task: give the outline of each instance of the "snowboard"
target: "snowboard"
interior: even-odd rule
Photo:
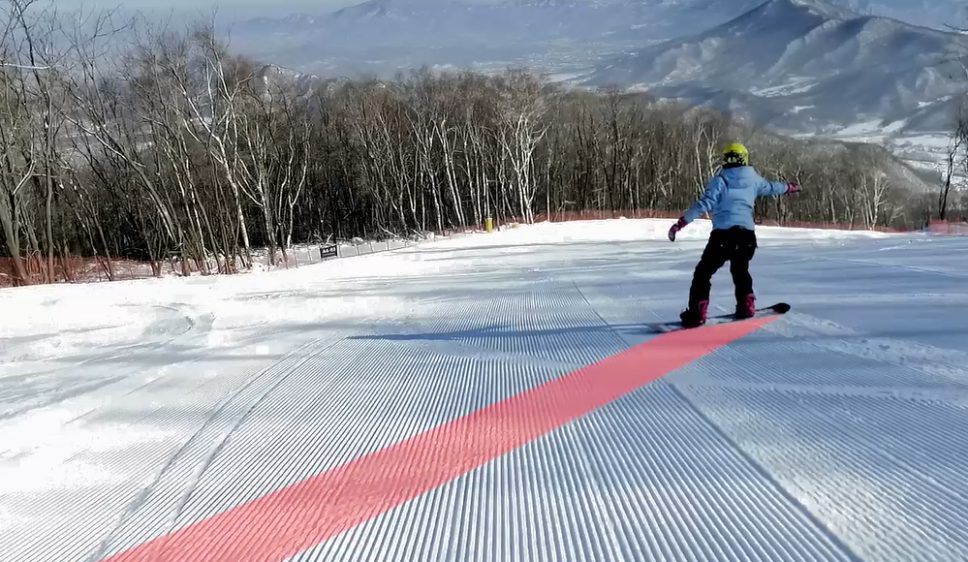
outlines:
[[[697,327],[699,328],[707,326],[733,322],[740,322],[760,318],[767,316],[781,315],[787,313],[791,308],[791,304],[780,302],[769,306],[757,308],[753,317],[749,318],[737,319],[733,313],[707,317],[706,323]],[[686,329],[696,329],[694,328],[684,328],[679,320],[667,323],[655,324],[649,326],[654,330],[662,333]]]

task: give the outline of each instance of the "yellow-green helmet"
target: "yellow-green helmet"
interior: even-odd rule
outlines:
[[[749,153],[745,146],[739,143],[730,143],[723,149],[723,161],[725,165],[734,165],[745,166],[749,164]]]

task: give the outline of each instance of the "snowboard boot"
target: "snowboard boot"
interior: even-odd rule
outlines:
[[[737,303],[736,307],[735,316],[738,319],[745,319],[752,318],[755,314],[755,297],[753,293],[737,299]]]
[[[692,328],[700,326],[706,322],[707,309],[709,301],[708,300],[704,300],[698,302],[694,308],[692,305],[686,310],[680,314],[680,318],[683,328]]]

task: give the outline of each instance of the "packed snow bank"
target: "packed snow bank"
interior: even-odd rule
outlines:
[[[0,307],[4,312],[4,322],[0,323],[0,355],[8,363],[49,360],[54,357],[73,357],[90,348],[160,345],[185,337],[213,348],[235,340],[232,331],[270,330],[293,324],[357,318],[406,306],[406,300],[385,292],[376,297],[358,289],[343,290],[348,282],[364,279],[386,284],[391,277],[433,276],[469,270],[469,263],[445,258],[440,251],[505,246],[494,254],[505,254],[525,245],[640,241],[661,243],[673,248],[690,247],[707,239],[712,223],[700,219],[680,232],[675,246],[667,240],[667,231],[674,221],[658,219],[615,220],[522,225],[493,232],[429,241],[416,246],[272,272],[255,272],[249,275],[151,279],[94,284],[46,285],[0,290]],[[872,239],[903,236],[871,232],[758,227],[761,244],[792,242],[833,244],[849,239]],[[477,261],[473,268],[489,267]]]
[[[147,348],[182,344],[197,349],[223,347],[258,332],[269,333],[298,325],[334,321],[352,322],[379,312],[392,312],[407,303],[393,294],[374,295],[348,290],[336,283],[340,277],[370,275],[387,271],[392,261],[388,255],[374,255],[343,261],[333,261],[286,271],[247,275],[152,279],[75,285],[41,285],[0,291],[0,306],[4,319],[0,324],[0,377],[22,373],[16,363],[35,362],[34,366],[20,365],[29,370],[47,369],[50,361],[57,359],[67,365],[92,359],[103,359],[110,353],[124,353],[128,347]]]
[[[0,290],[0,537],[0,549],[10,560],[88,561],[227,510],[539,384],[653,337],[648,325],[675,319],[685,303],[692,272],[710,225],[705,221],[689,226],[675,244],[665,238],[669,220],[614,220],[528,226],[271,273]],[[663,517],[686,522],[669,532],[667,553],[689,553],[708,530],[739,528],[734,545],[773,536],[750,560],[772,560],[780,550],[802,560],[911,560],[924,553],[936,560],[955,560],[968,549],[968,535],[951,533],[968,509],[963,438],[968,431],[968,337],[968,240],[764,227],[753,273],[760,302],[790,301],[794,309],[780,320],[544,438],[487,465],[498,475],[454,479],[447,489],[414,500],[387,529],[409,531],[417,518],[443,533],[481,536],[498,517],[520,524],[492,541],[497,558],[535,529],[532,497],[553,496],[561,509],[540,510],[542,529],[558,529],[562,548],[579,552],[616,539],[616,529],[628,531],[626,545],[644,538],[636,531]],[[331,542],[305,556],[356,558],[374,551],[372,528],[351,531],[364,539]],[[734,303],[728,270],[714,277],[711,310],[726,312]],[[834,535],[854,552],[839,557],[801,540],[809,532],[827,542]],[[614,522],[585,508],[604,497]],[[546,482],[532,479],[536,461],[548,467]],[[385,543],[420,551],[406,536]],[[590,475],[595,486],[568,485]]]

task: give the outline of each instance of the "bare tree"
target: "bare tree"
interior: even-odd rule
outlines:
[[[939,220],[946,220],[949,198],[957,171],[968,172],[968,115],[965,111],[968,105],[964,104],[959,104],[958,114],[955,120],[955,127],[951,133],[944,163],[945,167],[942,177],[942,183],[937,204],[937,212]]]
[[[46,178],[47,194],[47,241],[49,256],[44,274],[45,280],[52,281],[53,269],[52,215],[53,177],[55,173],[55,97],[48,74],[55,71],[52,65],[56,58],[38,44],[38,29],[54,20],[46,11],[36,13],[34,0],[7,0],[4,4],[0,42],[0,160],[0,223],[18,280],[25,285],[31,282],[23,258],[22,229],[26,228],[28,239],[35,252],[40,252],[31,222],[28,185],[36,185]],[[40,99],[40,109],[34,104]]]
[[[502,93],[501,106],[500,141],[511,167],[521,216],[528,222],[533,222],[534,216],[533,205],[535,193],[534,164],[533,156],[538,145],[550,127],[543,118],[548,106],[540,81],[533,75],[520,70],[511,70],[503,77],[507,86]]]
[[[147,260],[157,276],[165,259],[179,257],[183,275],[191,270],[233,272],[252,265],[250,247],[267,246],[273,263],[280,248],[285,262],[294,243],[337,238],[394,236],[405,232],[469,227],[491,217],[501,222],[559,219],[573,213],[602,217],[618,213],[675,214],[691,203],[719,165],[721,145],[727,139],[743,139],[753,149],[755,166],[772,179],[794,179],[809,186],[798,198],[778,198],[756,208],[758,220],[843,222],[871,227],[910,225],[936,206],[939,216],[959,211],[956,173],[968,164],[968,137],[963,122],[953,141],[945,184],[935,202],[916,201],[891,184],[889,172],[893,157],[883,151],[797,141],[747,127],[712,110],[658,103],[647,96],[615,88],[601,92],[560,91],[519,68],[497,75],[417,71],[394,80],[312,81],[231,53],[210,22],[180,29],[119,20],[110,12],[93,13],[80,24],[63,25],[55,10],[24,11],[31,0],[8,0],[0,58],[0,255],[11,260],[17,282],[52,281],[57,254],[93,256],[111,280],[115,256]],[[58,34],[68,40],[58,51],[47,39]]]

